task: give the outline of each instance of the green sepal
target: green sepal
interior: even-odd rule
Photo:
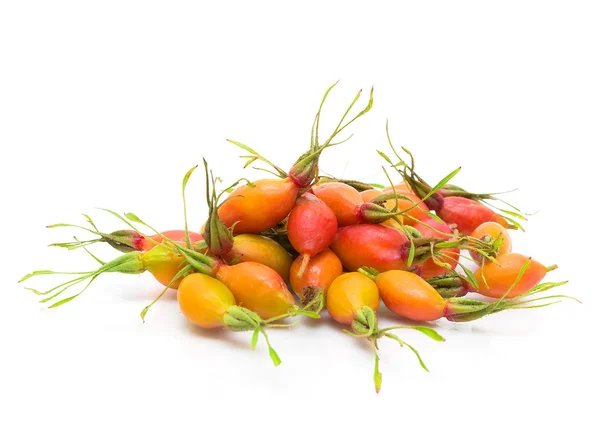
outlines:
[[[356,311],[351,325],[353,332],[358,335],[362,337],[368,337],[372,335],[377,329],[377,318],[375,313],[372,308],[368,306],[365,306],[360,309]]]
[[[273,363],[275,366],[279,366],[281,364],[281,360],[276,351],[270,346],[269,347],[268,346],[270,358],[272,359]]]
[[[212,254],[219,256],[228,253],[233,247],[233,233],[220,219],[218,215],[218,209],[219,199],[222,193],[218,197],[216,191],[216,180],[208,168],[207,160],[203,159],[206,179],[206,198],[209,210],[208,217],[203,235],[204,240]],[[237,183],[231,186],[233,187],[238,184]]]
[[[260,327],[262,321],[256,313],[246,308],[234,305],[227,309],[223,317],[224,324],[227,329],[237,332],[250,331]]]
[[[254,329],[251,342],[251,349],[254,350],[255,350],[257,345],[258,339],[260,332],[260,328],[258,327]]]
[[[325,300],[324,289],[310,286],[304,288],[302,299],[301,297],[301,310],[305,313],[304,315],[314,318],[320,318],[319,314],[325,306]],[[317,317],[306,314],[307,313],[312,313],[319,317]]]

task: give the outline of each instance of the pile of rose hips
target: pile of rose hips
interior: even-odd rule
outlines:
[[[49,227],[76,227],[96,235],[93,239],[52,245],[71,249],[82,248],[101,265],[98,269],[85,273],[33,272],[21,280],[44,274],[69,274],[75,277],[45,292],[36,291],[51,308],[67,303],[82,293],[103,272],[138,274],[148,270],[166,289],[142,311],[142,319],[168,288],[177,289],[180,308],[186,319],[203,328],[225,328],[235,331],[253,331],[252,347],[263,334],[275,365],[281,362],[269,342],[265,328],[293,326],[280,321],[298,315],[318,319],[324,306],[334,320],[349,327],[348,334],[368,340],[375,354],[375,384],[378,391],[381,385],[377,341],[384,336],[405,344],[391,329],[414,329],[437,341],[445,340],[430,327],[403,325],[379,329],[376,313],[382,301],[397,316],[417,322],[429,322],[444,318],[458,323],[474,320],[503,310],[542,307],[569,296],[553,295],[540,297],[536,295],[566,282],[540,282],[554,266],[547,267],[528,257],[513,252],[508,228],[521,228],[517,220],[526,219],[517,211],[494,207],[495,194],[474,194],[448,183],[459,170],[455,170],[433,187],[416,173],[412,155],[405,149],[409,162],[403,160],[389,141],[396,160],[378,152],[402,178],[402,183],[384,188],[353,181],[344,181],[319,175],[319,157],[325,149],[344,142],[335,139],[346,127],[372,109],[373,89],[366,107],[350,120],[346,120],[360,96],[359,92],[330,136],[323,143],[319,138],[320,111],[333,86],[326,91],[313,125],[310,148],[286,172],[244,144],[230,141],[248,152],[246,166],[257,160],[268,163],[276,177],[252,182],[243,179],[218,193],[215,179],[204,160],[209,217],[198,234],[187,227],[185,188],[196,166],[182,179],[185,229],[160,233],[133,214],[111,213],[130,227],[108,234],[100,232],[88,215],[89,226],[58,224]],[[124,254],[109,262],[100,261],[87,248],[91,243],[105,242]],[[84,286],[76,295],[54,300],[74,285]],[[473,291],[494,300],[484,300],[462,297]],[[140,224],[153,231],[151,235],[140,232]],[[477,267],[473,273],[463,262]],[[424,366],[417,351],[409,345]]]

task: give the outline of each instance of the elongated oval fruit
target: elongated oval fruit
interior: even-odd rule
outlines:
[[[511,309],[517,309],[521,308],[521,302],[501,300],[494,302],[485,302],[463,297],[442,298],[434,288],[420,277],[410,272],[398,270],[394,270],[383,273],[373,274],[364,270],[360,270],[373,279],[378,287],[381,298],[387,307],[397,315],[417,321],[432,321],[442,318],[457,322],[466,322],[476,320],[491,314]],[[533,300],[544,300],[543,296]],[[564,284],[558,283],[549,288]]]
[[[236,305],[235,299],[232,293],[222,282],[203,274],[195,273],[184,278],[179,286],[177,296],[180,308],[184,316],[191,322],[203,328],[216,328],[225,326],[223,320],[225,314],[230,307]]]
[[[262,264],[255,262],[243,262],[230,266],[223,264],[216,266],[215,277],[229,288],[233,294],[238,304],[255,312],[264,319],[280,316],[288,313],[290,306],[295,304],[294,299],[282,277],[274,270]]]
[[[234,237],[232,250],[226,254],[222,256],[222,259],[229,263],[234,261],[241,262],[257,262],[273,269],[287,282],[289,279],[290,267],[293,261],[292,257],[280,244],[269,238],[260,235],[242,234]]]
[[[456,224],[459,231],[465,235],[471,235],[477,227],[486,222],[494,222],[498,223],[504,227],[508,226],[507,221],[501,216],[485,205],[477,201],[466,198],[453,196],[439,199],[442,199],[441,208],[437,209],[438,216],[449,224]]]
[[[456,248],[441,249],[435,257],[448,266],[444,266],[438,265],[432,257],[419,265],[419,275],[424,278],[438,276],[450,272],[457,267],[458,261],[460,257],[460,249]],[[441,238],[445,240],[451,240],[453,234],[451,228],[444,222],[440,223],[432,218],[427,218],[414,226],[421,234],[424,237],[428,237]]]
[[[494,222],[485,222],[476,228],[471,235],[473,237],[481,240],[486,243],[491,243],[498,239],[501,241],[496,252],[491,255],[495,257],[512,252],[512,240],[507,230],[501,224]],[[478,265],[482,265],[482,256],[478,253],[472,250],[469,250],[470,255]]]
[[[389,333],[392,329],[409,328],[409,326],[392,327],[381,329],[378,325],[377,311],[380,303],[380,296],[377,284],[372,280],[373,274],[365,274],[353,272],[343,274],[334,280],[326,297],[328,311],[334,320],[346,325],[351,325],[352,335],[369,341],[375,355],[375,367],[374,374],[375,390],[379,392],[382,380],[382,376],[379,370],[379,358],[377,352],[378,347],[377,340],[383,337],[388,337],[405,344],[396,336]],[[415,329],[438,341],[444,341],[443,337],[429,328],[415,327]],[[423,368],[427,370],[417,351],[410,347],[419,359]]]
[[[354,272],[363,266],[372,267],[379,271],[384,271],[396,269],[407,269],[407,263],[410,247],[409,239],[402,232],[387,226],[376,224],[360,224],[340,228],[331,246],[332,251],[337,255],[346,269]]]
[[[302,277],[295,276],[302,263],[302,255],[295,259],[290,269],[290,281],[293,291],[302,299],[307,289],[314,288],[323,289],[325,294],[333,281],[343,273],[342,263],[332,250],[326,249],[310,259],[310,261]]]
[[[265,179],[254,182],[253,186],[245,185],[238,186],[228,197],[218,210],[218,215],[221,221],[228,227],[234,226],[234,234],[259,233],[277,225],[287,217],[296,201],[300,188],[292,179]]]
[[[373,311],[377,311],[379,307],[380,301],[377,285],[372,280],[360,273],[353,272],[343,274],[335,279],[330,286],[326,298],[326,303],[327,309],[332,318],[340,323],[349,325],[353,322],[356,312],[366,306],[370,307]]]
[[[502,254],[496,258],[497,264],[492,262],[487,262],[474,273],[476,279],[478,283],[477,292],[485,296],[495,298],[504,297],[507,292],[510,291],[506,297],[511,298],[519,295],[539,284],[543,279],[548,271],[555,270],[556,266],[547,267],[536,261],[526,256],[515,253]],[[519,281],[513,286],[520,272],[526,263],[528,263],[527,267]]]
[[[363,203],[361,193],[351,186],[341,183],[329,183],[323,185],[317,186],[312,189],[315,196],[325,203],[334,213],[339,227],[343,227],[349,225],[358,224],[365,221],[362,217],[360,208]]]
[[[259,331],[265,336],[271,358],[276,367],[280,364],[281,360],[270,344],[264,330],[271,325],[264,321],[256,313],[246,308],[237,305],[234,295],[222,282],[203,274],[196,273],[188,276],[182,281],[178,291],[178,301],[182,312],[189,321],[203,328],[211,329],[222,328],[237,332],[246,331],[254,331],[252,348],[254,349]]]
[[[301,189],[309,188],[314,184],[317,177],[320,157],[324,150],[334,145],[333,141],[340,132],[337,128],[322,145],[312,143],[309,149],[301,155],[292,166],[287,174],[281,169],[271,164],[281,176],[288,175],[282,180],[259,180],[252,185],[238,186],[219,209],[218,214],[221,220],[228,228],[237,223],[234,233],[259,233],[275,226],[287,217]],[[252,151],[251,162],[259,158],[265,160],[245,145],[233,140],[228,141],[248,151]],[[372,107],[372,88],[367,106],[350,123],[367,113]],[[318,123],[313,128],[314,139],[318,139]],[[329,87],[321,104],[321,108],[331,88]],[[347,111],[343,117],[347,116]],[[354,104],[354,100],[350,107]]]
[[[337,229],[337,221],[334,213],[327,205],[313,194],[307,193],[298,199],[290,214],[287,226],[288,238],[293,247],[301,254],[303,261],[297,274],[301,278],[305,270],[311,257],[326,249],[332,242],[335,237]]]
[[[441,297],[435,289],[419,276],[406,271],[397,270],[393,270],[378,274],[375,279],[381,298],[386,306],[397,315],[417,321],[433,321],[445,316],[446,300]]]

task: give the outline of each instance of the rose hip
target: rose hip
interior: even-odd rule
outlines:
[[[473,237],[481,240],[487,243],[493,243],[499,239],[497,249],[490,255],[495,257],[512,252],[512,240],[507,230],[503,226],[496,222],[485,222],[476,228],[471,235]],[[473,259],[478,265],[482,264],[482,258],[481,254],[471,250],[470,254]]]
[[[289,216],[287,227],[288,237],[292,246],[302,255],[302,263],[297,273],[297,277],[302,277],[311,257],[326,249],[332,242],[335,237],[337,229],[337,222],[336,217],[332,210],[322,201],[313,194],[307,193],[298,199]]]
[[[370,344],[375,357],[374,381],[376,391],[380,392],[382,376],[379,370],[378,340],[385,337],[395,340],[402,346],[407,345],[417,356],[422,367],[427,370],[420,356],[416,350],[390,331],[396,329],[414,329],[437,341],[444,341],[444,338],[431,328],[422,327],[396,326],[383,329],[379,328],[376,312],[381,304],[377,284],[363,274],[354,272],[343,274],[335,279],[329,289],[327,296],[327,309],[331,316],[339,323],[351,326],[352,332],[345,330],[346,333],[355,337],[366,339]]]
[[[477,227],[486,222],[494,222],[498,223],[504,227],[508,226],[507,221],[501,216],[488,207],[478,201],[460,197],[448,197],[444,198],[440,198],[441,202],[441,206],[436,209],[439,217],[449,224],[455,224],[460,232],[466,235],[472,234]]]
[[[558,268],[554,265],[547,267],[536,261],[526,256],[515,253],[501,254],[496,259],[497,263],[491,262],[487,262],[474,273],[478,284],[477,292],[485,296],[495,298],[499,298],[503,297],[510,298],[517,296],[534,287],[540,283],[548,272]],[[517,279],[522,270],[526,266],[525,270],[516,284]]]
[[[451,272],[457,267],[460,254],[460,249],[456,248],[441,249],[436,258],[447,266],[442,266],[437,264],[434,258],[430,258],[418,266],[419,268],[419,275],[425,278],[432,277]],[[440,238],[446,240],[451,240],[453,235],[452,229],[444,222],[439,222],[432,218],[425,218],[422,222],[415,225],[415,229],[424,237],[431,237]]]
[[[234,190],[219,209],[218,214],[224,224],[228,227],[235,226],[234,233],[259,233],[275,226],[286,218],[295,204],[296,199],[304,189],[308,188],[314,184],[318,176],[318,167],[320,156],[325,149],[334,145],[334,140],[339,133],[358,118],[369,112],[373,104],[373,89],[371,89],[369,100],[365,108],[346,124],[342,123],[361,95],[360,90],[341,119],[337,127],[324,143],[319,144],[319,125],[321,110],[326,99],[334,84],[325,93],[313,125],[310,149],[302,154],[287,173],[244,144],[231,140],[231,142],[252,154],[244,157],[249,159],[247,165],[259,159],[272,167],[282,179],[274,179],[260,180],[251,185],[241,186]]]
[[[312,301],[319,299],[317,296],[322,296],[326,294],[329,287],[333,281],[343,273],[343,268],[340,260],[331,250],[326,249],[310,259],[302,277],[296,275],[302,263],[303,258],[300,255],[293,263],[290,270],[290,282],[293,290],[300,298],[303,305],[306,305]]]

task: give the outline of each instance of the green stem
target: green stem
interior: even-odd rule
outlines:
[[[186,197],[185,193],[187,184],[193,172],[197,169],[198,165],[196,165],[189,170],[185,175],[182,182],[182,198],[183,202],[184,224],[184,228],[187,248],[192,249],[192,244],[189,235],[188,223],[187,212],[187,206]],[[206,167],[206,160],[204,160],[205,165]],[[208,191],[208,185],[207,187],[207,193]]]
[[[290,317],[291,315],[289,312],[285,314],[284,314],[274,317],[267,319],[262,322],[267,325],[268,325],[273,322],[285,319]]]
[[[375,389],[378,394],[381,389],[382,381],[382,375],[379,369],[379,357],[377,352],[377,348],[376,344],[375,339],[371,338],[370,340],[370,344],[375,357],[374,372],[374,377]]]
[[[417,357],[421,366],[426,370],[428,370],[423,361],[420,355],[416,349],[402,340],[397,336],[388,332],[397,329],[411,329],[416,330],[436,341],[444,341],[444,338],[431,328],[420,326],[396,326],[383,329],[378,329],[378,321],[375,311],[367,306],[365,306],[355,312],[354,318],[351,326],[353,331],[344,330],[345,333],[357,338],[364,338],[368,339],[375,356],[375,365],[374,378],[376,391],[380,392],[382,376],[379,370],[379,362],[377,340],[383,337],[387,337],[397,341],[401,346],[405,345],[409,347]],[[363,269],[363,271],[370,274],[367,269]]]
[[[369,272],[365,269],[367,267],[361,267],[356,271],[366,276],[370,279],[374,281],[375,280],[377,276]]]
[[[538,305],[529,305],[530,303],[557,299],[571,299],[579,302],[579,300],[573,297],[564,295],[549,295],[526,300],[523,299],[565,284],[566,280],[562,282],[547,282],[536,286],[518,296],[508,299],[502,298],[492,303],[486,302],[482,302],[471,299],[460,298],[448,299],[447,304],[448,315],[445,317],[449,320],[457,322],[465,322],[479,319],[488,315],[511,309],[515,309],[534,308],[551,305],[560,301],[555,301]],[[510,288],[504,296],[510,292]]]
[[[39,275],[62,274],[82,274],[80,276],[60,284],[44,292],[40,292],[34,289],[28,288],[30,290],[39,295],[47,295],[57,290],[60,290],[52,295],[41,300],[42,303],[49,302],[61,294],[68,289],[91,278],[91,280],[81,292],[64,300],[62,300],[50,306],[52,308],[67,302],[82,294],[96,278],[103,273],[108,272],[117,272],[129,274],[139,274],[145,270],[139,251],[122,255],[106,263],[96,270],[87,272],[79,272],[75,273],[63,272],[55,272],[47,270],[37,271],[23,277],[20,281],[23,281]]]
[[[163,238],[163,242],[161,246],[171,251],[176,250],[181,255],[185,257],[187,261],[194,260],[205,266],[204,268],[199,268],[195,264],[194,267],[205,274],[211,274],[217,263],[215,259],[182,246],[168,237],[164,235],[154,228],[142,220],[136,215],[132,213],[126,213],[125,218],[143,225],[151,230]],[[165,242],[169,244],[172,247],[166,246]]]
[[[241,156],[244,158],[249,158],[248,162],[243,166],[246,167],[250,164],[256,160],[260,160],[267,164],[275,169],[278,174],[280,178],[286,178],[288,175],[283,169],[277,166],[264,157],[254,150],[246,145],[240,142],[229,139],[225,139],[229,142],[243,149],[253,155],[250,156]]]
[[[289,328],[293,326],[295,326],[301,322],[298,320],[297,320],[293,322],[288,324],[271,324],[267,325],[267,327],[272,328]]]
[[[321,101],[313,124],[313,128],[311,134],[311,151],[313,151],[318,147],[319,143],[318,134],[319,134],[320,118],[321,112],[325,102],[331,90],[339,83],[339,79],[327,89]]]
[[[145,317],[150,308],[161,299],[168,289],[170,289],[175,282],[181,278],[185,277],[186,275],[192,271],[192,269],[190,266],[186,266],[179,271],[171,280],[159,295],[148,305],[141,311],[140,316],[143,322],[145,323]]]
[[[270,343],[267,333],[262,328],[260,332],[263,334],[263,335],[267,344],[269,352],[270,358],[272,359],[273,363],[275,366],[279,366],[281,364],[281,360],[276,351],[275,351]]]

